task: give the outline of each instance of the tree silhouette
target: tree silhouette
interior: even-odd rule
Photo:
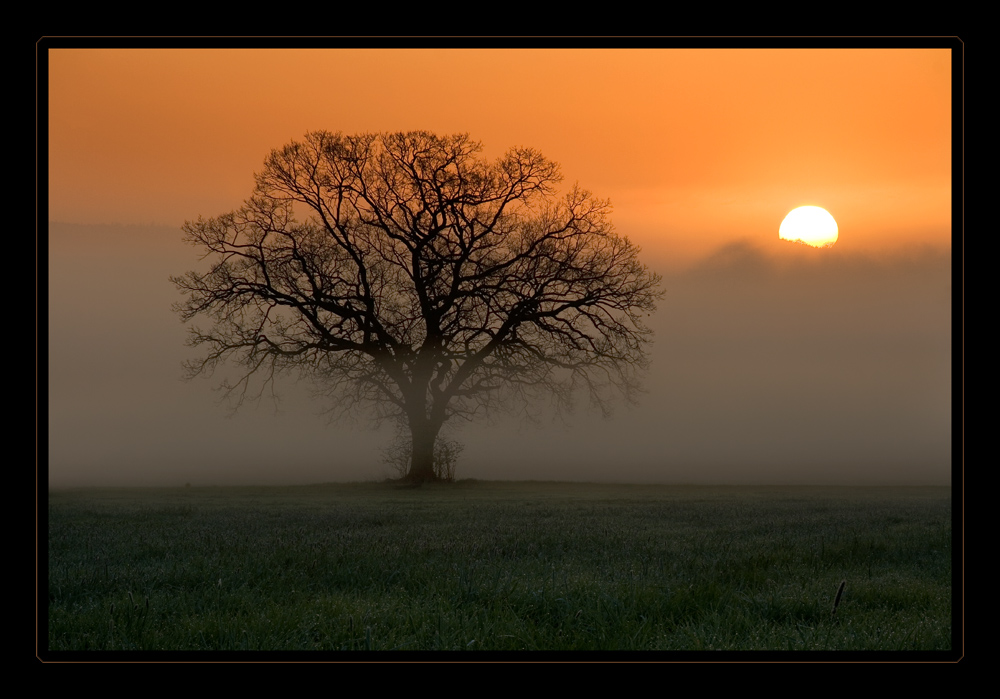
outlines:
[[[444,423],[455,415],[470,418],[502,406],[530,406],[540,393],[551,394],[564,406],[581,389],[606,413],[615,394],[633,400],[652,334],[642,320],[655,309],[660,279],[637,260],[639,249],[615,232],[607,217],[611,205],[576,187],[558,198],[559,167],[531,148],[514,148],[492,163],[478,157],[482,146],[465,135],[441,137],[426,132],[344,135],[318,131],[269,154],[251,197],[236,212],[184,224],[185,239],[213,258],[210,271],[170,278],[187,297],[174,308],[186,322],[204,314],[213,322],[209,331],[192,328],[189,344],[208,348],[204,357],[186,364],[190,374],[210,373],[221,361],[234,360],[244,368],[238,381],[224,385],[239,407],[256,375],[267,386],[279,371],[298,371],[346,412],[367,403],[376,419],[400,419],[413,438],[408,480],[434,479],[434,444]]]

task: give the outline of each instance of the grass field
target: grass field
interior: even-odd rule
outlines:
[[[77,651],[627,651],[654,659],[642,651],[931,651],[930,658],[952,653],[952,492],[947,488],[696,487],[494,482],[461,482],[406,490],[383,484],[337,484],[301,487],[68,490],[49,493],[47,617],[39,622],[41,656],[63,660]],[[831,613],[842,581],[847,581],[835,614]]]

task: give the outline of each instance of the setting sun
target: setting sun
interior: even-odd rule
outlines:
[[[789,212],[779,227],[779,239],[802,243],[815,247],[832,247],[838,239],[838,226],[832,215],[823,208],[814,206],[801,206]]]

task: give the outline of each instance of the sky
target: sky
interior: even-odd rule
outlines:
[[[183,222],[233,211],[249,194],[266,154],[315,129],[352,133],[418,130],[471,133],[491,160],[513,146],[531,146],[561,165],[565,179],[612,201],[615,229],[643,248],[642,261],[664,277],[665,296],[651,322],[656,334],[642,403],[604,420],[581,408],[564,419],[463,426],[452,435],[465,445],[457,477],[681,483],[934,484],[951,482],[952,462],[952,240],[952,104],[952,53],[948,48],[828,49],[153,49],[60,48],[55,41],[47,50],[47,189],[48,212],[39,223],[47,282],[47,474],[51,486],[306,483],[378,479],[388,474],[379,452],[393,432],[358,422],[328,424],[306,386],[285,381],[277,408],[269,399],[231,415],[210,380],[182,381],[186,329],[170,306],[182,298],[167,278],[208,264],[180,238]],[[836,218],[840,239],[829,249],[778,240],[778,226],[789,211],[801,205],[822,206]]]

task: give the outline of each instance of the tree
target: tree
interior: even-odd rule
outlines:
[[[434,444],[444,423],[455,415],[470,418],[500,406],[529,405],[543,391],[565,406],[580,389],[606,413],[615,393],[633,401],[652,334],[642,320],[655,309],[661,279],[638,261],[639,249],[612,229],[609,204],[576,187],[558,199],[559,167],[531,148],[513,148],[493,163],[479,158],[480,144],[463,135],[440,137],[427,132],[345,135],[317,131],[268,155],[251,197],[236,212],[184,224],[185,239],[214,259],[210,271],[170,278],[187,298],[174,307],[185,322],[206,315],[214,324],[207,332],[192,327],[189,345],[208,347],[207,355],[186,365],[190,374],[209,373],[228,358],[245,367],[239,381],[224,386],[240,405],[254,376],[262,379],[261,390],[280,372],[298,371],[346,412],[363,403],[373,407],[375,419],[400,419],[413,439],[408,480],[434,479]]]

